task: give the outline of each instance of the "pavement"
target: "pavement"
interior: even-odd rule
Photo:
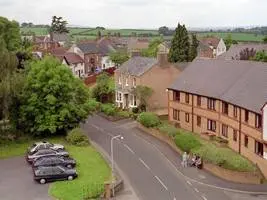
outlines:
[[[215,200],[260,200],[267,199],[267,195],[262,195],[263,191],[267,192],[267,185],[248,185],[236,184],[217,178],[202,170],[198,170],[194,168],[190,168],[182,169],[180,165],[181,161],[180,156],[171,150],[168,146],[154,138],[147,135],[137,128],[136,122],[131,120],[123,120],[116,122],[111,122],[97,115],[95,116],[90,116],[87,121],[82,127],[87,133],[91,140],[101,147],[109,156],[110,152],[110,142],[112,137],[119,134],[123,136],[124,140],[114,140],[114,159],[118,167],[124,174],[123,179],[127,180],[131,186],[130,193],[133,189],[136,196],[131,199],[152,200]],[[129,199],[129,196],[123,199]]]
[[[49,184],[42,185],[38,183],[33,180],[32,169],[30,165],[26,162],[24,157],[14,157],[16,158],[2,159],[0,161],[0,199],[3,200],[52,200],[48,195],[48,190]]]

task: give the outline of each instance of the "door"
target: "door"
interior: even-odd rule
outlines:
[[[129,95],[127,94],[125,94],[125,108],[129,108]]]

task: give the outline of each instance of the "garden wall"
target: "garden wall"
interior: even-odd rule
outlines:
[[[260,174],[251,172],[242,172],[234,171],[226,169],[223,168],[213,164],[204,162],[203,164],[203,168],[213,174],[221,178],[232,182],[250,184],[261,184],[264,177]],[[138,124],[138,128],[145,132],[146,133],[151,135],[155,137],[161,141],[166,143],[175,151],[181,155],[182,151],[178,148],[174,142],[169,136],[162,133],[156,129],[151,128],[147,128],[140,124]]]

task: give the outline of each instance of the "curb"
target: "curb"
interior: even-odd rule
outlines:
[[[185,179],[198,184],[201,185],[212,188],[226,191],[230,192],[234,192],[243,194],[260,195],[267,195],[267,192],[259,192],[249,191],[239,190],[228,188],[220,187],[218,186],[205,183],[199,181],[194,179],[187,176],[176,168],[175,164],[171,161],[168,158],[157,146],[146,139],[145,139],[137,134],[135,134],[136,136],[141,138],[156,149],[159,153],[165,157],[172,166],[181,176],[185,178]],[[142,130],[141,129],[137,127],[138,131],[139,130],[144,134]],[[157,138],[152,135],[149,136],[151,136],[157,140],[158,140]]]

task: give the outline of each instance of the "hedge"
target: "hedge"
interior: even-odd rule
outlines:
[[[174,126],[164,123],[160,125],[159,124],[158,129],[159,131],[166,134],[171,137],[174,138],[179,132]]]
[[[139,123],[140,122],[143,125],[148,128],[151,127],[155,127],[159,125],[161,123],[159,118],[156,114],[149,112],[144,112],[140,114],[137,119]]]
[[[73,145],[80,146],[85,146],[89,144],[89,140],[88,138],[80,128],[75,128],[69,132],[66,137],[67,142]]]
[[[186,152],[188,153],[192,151],[193,149],[197,149],[201,147],[202,145],[200,141],[193,135],[189,133],[180,132],[180,133],[176,135],[174,139],[175,143],[181,150]]]
[[[117,108],[112,104],[101,104],[101,111],[107,115],[110,116],[114,116],[116,114]]]

